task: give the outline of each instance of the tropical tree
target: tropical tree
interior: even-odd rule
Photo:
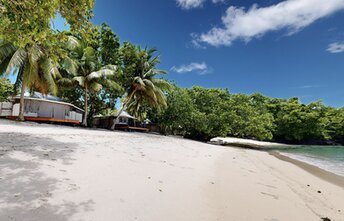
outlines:
[[[124,109],[128,108],[131,112],[135,114],[139,112],[140,108],[143,104],[147,104],[152,107],[159,109],[161,107],[166,106],[166,98],[164,92],[165,90],[169,90],[171,87],[170,83],[165,80],[160,78],[155,78],[159,74],[166,74],[165,71],[157,69],[157,65],[161,62],[159,56],[154,56],[156,49],[153,48],[149,49],[148,48],[142,49],[129,43],[125,43],[122,49],[124,70],[123,71],[126,81],[124,83],[126,90],[126,97],[120,110],[117,115],[117,118],[113,121],[112,129],[114,129],[117,121]]]
[[[57,86],[55,82],[55,79],[60,76],[58,69],[58,64],[47,55],[43,46],[39,44],[28,45],[24,48],[19,48],[15,47],[12,43],[1,41],[0,44],[0,74],[2,73],[6,75],[13,74],[17,74],[17,78],[15,86],[17,87],[21,84],[20,105],[19,120],[24,120],[24,95],[26,88],[39,91],[44,94],[51,92],[56,95],[57,90]]]
[[[121,60],[120,42],[119,38],[107,24],[103,23],[100,28],[99,40],[100,44],[99,51],[99,56],[101,60],[102,65],[112,64],[116,66],[121,67],[122,59]],[[104,93],[102,93],[108,102],[105,103],[109,104],[107,106],[110,112],[115,108],[116,99],[122,96],[124,92],[123,90],[114,89],[110,88],[104,88]],[[123,79],[123,75],[121,69],[119,68],[115,75],[111,78],[122,85]]]
[[[26,1],[18,0],[0,0],[0,38],[7,42],[11,42],[16,47],[24,49],[27,45],[33,45],[39,42],[46,48],[56,46],[51,42],[56,37],[54,32],[51,27],[52,25],[52,21],[58,13],[68,22],[68,23],[73,31],[79,30],[83,30],[85,25],[93,14],[92,9],[93,11],[94,0],[46,0],[42,1],[32,0],[24,0]]]
[[[43,1],[31,0],[22,1],[18,0],[9,1],[5,0],[0,0],[0,57],[1,69],[0,74],[3,74],[5,69],[6,74],[13,73],[17,74],[17,79],[16,86],[21,85],[21,93],[20,112],[19,119],[23,121],[23,108],[25,88],[27,87],[39,90],[46,94],[49,90],[56,91],[54,79],[58,74],[57,66],[59,59],[59,43],[64,36],[55,32],[51,27],[53,18],[59,13],[70,25],[72,30],[83,30],[85,22],[91,18],[94,0],[47,0]]]
[[[5,78],[0,78],[0,102],[6,101],[11,94],[13,94],[13,86],[9,80]]]
[[[66,48],[69,52],[67,56],[62,60],[61,65],[61,69],[67,72],[68,76],[63,78],[59,79],[59,83],[63,85],[70,85],[76,83],[82,88],[84,93],[83,97],[84,103],[84,110],[85,112],[83,121],[83,125],[87,126],[88,113],[89,105],[88,105],[90,94],[100,91],[105,85],[108,88],[115,88],[119,89],[122,87],[110,78],[114,76],[117,70],[117,66],[113,65],[101,65],[100,59],[97,55],[97,50],[88,44],[86,40],[77,38],[69,35],[69,40],[67,44]]]

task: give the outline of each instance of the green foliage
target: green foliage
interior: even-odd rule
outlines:
[[[160,126],[162,132],[166,134],[176,134],[200,140],[208,140],[213,137],[220,136],[229,136],[262,140],[271,140],[295,143],[306,142],[320,142],[333,141],[344,142],[344,108],[338,109],[327,107],[320,102],[314,102],[307,105],[301,104],[297,98],[292,98],[288,100],[270,98],[257,93],[251,95],[239,94],[230,94],[228,90],[220,89],[207,89],[199,87],[194,87],[190,89],[183,89],[175,86],[171,92],[167,94],[167,107],[161,113],[149,112],[149,118]]]
[[[229,134],[236,137],[249,138],[255,138],[261,140],[271,140],[273,136],[272,134],[273,126],[273,116],[264,108],[257,108],[263,105],[261,100],[257,100],[257,95],[250,96],[242,94],[235,94],[237,95],[232,95],[230,100],[228,103],[227,121],[230,126]]]
[[[93,107],[88,105],[89,100],[96,101],[94,100],[102,101],[101,96],[102,90],[104,86],[110,89],[116,90],[122,87],[112,79],[118,69],[118,67],[114,65],[103,65],[99,58],[99,50],[93,46],[101,45],[91,36],[92,42],[87,39],[79,39],[73,36],[69,36],[69,41],[67,42],[65,47],[68,52],[68,56],[63,59],[61,63],[61,68],[64,73],[64,77],[59,80],[59,84],[68,86],[72,85],[78,90],[77,88],[82,88],[84,92],[83,96],[85,113],[84,116],[84,125],[87,126],[87,119],[90,106],[91,108],[91,116],[98,111],[99,102],[93,102]],[[90,47],[90,42],[92,43]]]
[[[103,23],[100,30],[100,58],[103,64],[106,65],[106,64],[121,65],[120,41],[119,38],[106,23]]]
[[[292,98],[288,100],[280,100],[276,104],[276,99],[269,107],[273,109],[276,127],[275,135],[275,139],[289,141],[303,141],[322,140],[326,139],[326,132],[324,129],[324,113],[325,109],[324,105],[319,102],[312,103],[308,105],[301,104],[297,98]]]
[[[120,47],[120,42],[119,38],[106,23],[103,23],[100,29],[100,33],[99,40],[100,44],[99,51],[100,60],[103,65],[111,64],[120,67],[122,66],[122,63]],[[124,88],[118,88],[104,87],[104,94],[106,98],[109,102],[108,103],[108,109],[114,109],[117,98],[124,94]],[[123,69],[119,68],[111,79],[121,85],[123,85],[123,75],[122,70]]]
[[[17,73],[17,82],[16,86],[19,86],[19,84],[24,84],[24,86],[30,89],[39,91],[44,94],[51,92],[55,95],[57,92],[57,86],[55,83],[56,78],[60,77],[60,74],[57,68],[58,64],[47,56],[44,52],[45,50],[41,45],[35,44],[28,46],[24,49],[20,48],[16,48],[13,44],[7,42],[1,41],[0,44],[0,74],[3,73],[6,75],[13,73]]]
[[[122,46],[121,53],[123,57],[123,85],[126,90],[127,97],[124,102],[126,107],[132,114],[137,115],[145,104],[156,109],[166,106],[166,98],[164,92],[170,90],[170,83],[161,78],[157,78],[158,75],[167,73],[165,71],[157,69],[157,65],[161,62],[159,56],[155,56],[156,49],[153,48],[149,49],[148,48],[142,49],[127,42]]]
[[[14,91],[14,87],[13,86],[8,79],[2,78],[0,78],[0,102],[6,101],[10,95],[12,95]]]
[[[323,120],[326,133],[326,139],[329,140],[334,140],[341,141],[341,143],[344,143],[344,108],[338,109],[327,107],[327,111],[325,112],[325,116]]]
[[[53,30],[51,28],[52,20],[59,12],[71,26],[72,30],[80,30],[84,28],[84,24],[91,18],[94,1],[92,0],[24,0],[26,1],[18,0],[0,0],[0,39],[1,39],[7,42],[11,42],[15,47],[22,48],[40,42],[44,47],[48,47],[52,42],[56,42],[57,40]]]

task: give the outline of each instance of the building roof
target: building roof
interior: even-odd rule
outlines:
[[[135,117],[131,115],[127,112],[126,111],[122,111],[121,115],[119,116],[122,117],[126,117],[132,119],[136,119]],[[105,116],[99,115],[93,117],[95,118],[100,118],[113,117],[117,117],[118,115],[118,111],[115,115],[111,115]]]
[[[63,100],[61,98],[54,96],[47,94],[49,95],[42,95],[44,94],[37,92],[33,92],[35,93],[31,94],[27,92],[23,95],[26,97],[38,98],[52,101],[56,101],[63,102]]]
[[[135,117],[131,116],[128,112],[124,111],[122,111],[122,114],[121,112],[120,117],[125,117],[133,119],[135,119]],[[116,115],[117,117],[118,115],[118,111]]]
[[[31,96],[27,93],[24,94],[24,99],[27,100],[34,100],[42,102],[46,102],[58,104],[71,106],[72,107],[82,112],[84,112],[84,110],[70,103],[64,102],[60,98],[48,95],[50,99],[44,97],[48,97],[46,96],[41,95],[42,97],[39,97],[39,95]],[[15,96],[14,99],[20,99],[20,96]],[[54,100],[52,99],[55,98],[57,98],[61,101]],[[41,94],[37,92],[36,92],[34,93]],[[27,96],[28,95],[30,96]]]

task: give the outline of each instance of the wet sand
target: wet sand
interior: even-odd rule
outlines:
[[[284,155],[277,152],[270,152],[270,154],[276,157],[281,160],[291,163],[322,179],[338,186],[344,188],[344,177],[330,172],[313,165],[308,164],[304,162],[294,159]]]

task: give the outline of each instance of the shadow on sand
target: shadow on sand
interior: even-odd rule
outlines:
[[[78,145],[74,143],[61,142],[53,139],[36,135],[17,133],[0,133],[0,221],[13,220],[24,221],[64,221],[69,220],[75,213],[82,212],[92,211],[94,203],[91,199],[85,202],[76,203],[64,200],[62,203],[54,203],[51,199],[55,190],[61,190],[61,186],[66,185],[56,177],[52,177],[41,169],[42,167],[46,168],[50,166],[54,169],[54,163],[69,165],[75,160],[71,157]]]

